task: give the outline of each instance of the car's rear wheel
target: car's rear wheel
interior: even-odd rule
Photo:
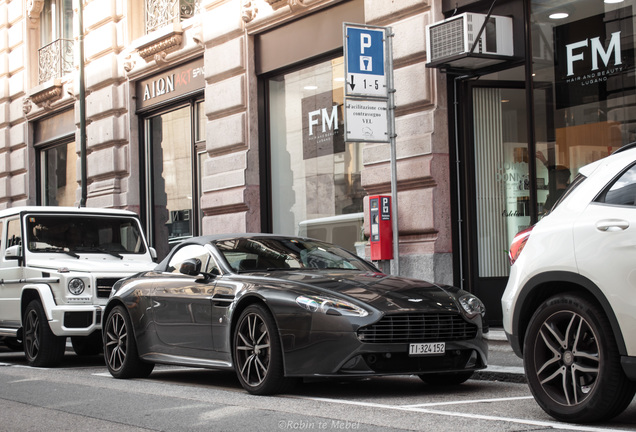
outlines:
[[[285,377],[283,363],[282,351],[277,328],[271,313],[263,306],[259,304],[254,304],[249,306],[241,313],[234,331],[233,342],[234,360],[236,372],[242,386],[250,393],[261,395],[279,393],[289,389],[295,381]]]
[[[23,346],[27,362],[30,366],[39,367],[50,367],[58,365],[64,357],[66,341],[66,337],[56,336],[50,329],[46,315],[42,305],[38,300],[33,300],[27,306],[23,320]]]
[[[539,307],[529,322],[524,344],[524,364],[529,386],[538,404],[549,414],[559,420],[570,422],[591,422],[609,419],[619,414],[629,405],[636,391],[636,384],[628,380],[623,371],[616,342],[609,322],[600,308],[589,301],[574,294],[564,294],[550,298]]]
[[[472,377],[474,371],[464,371],[466,372],[448,373],[438,373],[424,374],[418,375],[421,380],[428,384],[433,385],[439,386],[444,385],[458,385],[463,383]]]
[[[116,378],[144,378],[149,376],[154,368],[154,363],[145,362],[139,358],[136,341],[132,329],[131,321],[126,310],[123,306],[119,305],[111,310],[108,315],[103,333],[104,355],[107,367],[112,376]]]

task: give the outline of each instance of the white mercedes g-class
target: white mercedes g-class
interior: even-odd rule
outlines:
[[[56,207],[17,207],[0,211],[0,336],[8,346],[15,349],[22,344],[29,366],[53,366],[60,363],[64,355],[67,336],[71,338],[72,346],[78,355],[98,354],[102,349],[101,327],[102,311],[109,297],[112,285],[118,280],[138,272],[154,268],[156,253],[147,245],[137,214],[128,211],[108,209]]]

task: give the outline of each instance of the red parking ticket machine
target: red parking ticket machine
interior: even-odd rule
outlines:
[[[369,197],[370,227],[371,234],[370,239],[370,252],[372,261],[387,260],[393,259],[393,237],[392,226],[391,203],[391,196],[378,195]]]

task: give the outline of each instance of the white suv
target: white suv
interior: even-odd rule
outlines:
[[[28,363],[33,366],[54,366],[63,359],[67,336],[71,337],[73,348],[80,355],[97,354],[102,350],[101,329],[101,316],[113,284],[121,278],[155,267],[155,252],[147,246],[137,215],[129,211],[101,209],[53,207],[18,207],[0,211],[0,335],[8,346],[16,348],[22,344]]]
[[[547,413],[562,421],[589,422],[608,419],[621,413],[631,402],[636,391],[636,147],[630,145],[603,159],[584,167],[552,211],[532,227],[516,235],[510,248],[511,272],[507,287],[502,298],[504,329],[516,354],[523,358],[528,383],[537,402]]]

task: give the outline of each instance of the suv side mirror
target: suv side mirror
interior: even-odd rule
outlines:
[[[152,259],[155,261],[157,260],[157,253],[155,248],[153,247],[149,247],[149,251]]]
[[[21,247],[20,245],[16,245],[14,246],[8,247],[5,252],[5,259],[10,260],[16,260],[21,259],[22,254]]]

